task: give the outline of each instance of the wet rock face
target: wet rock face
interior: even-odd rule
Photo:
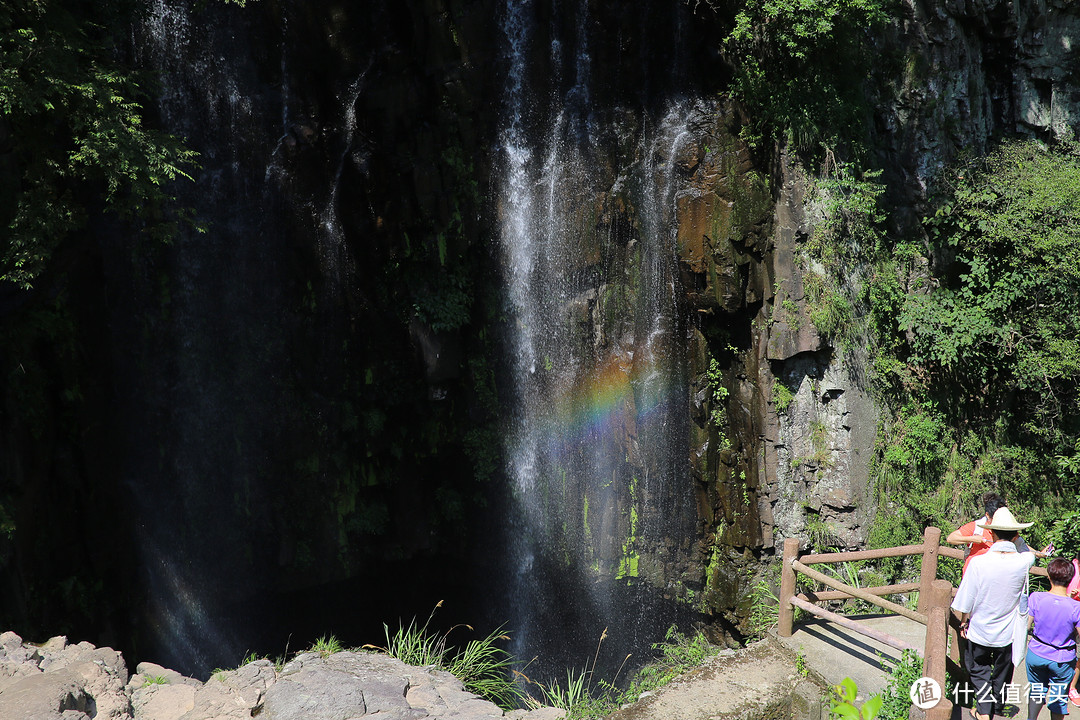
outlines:
[[[738,137],[734,114],[719,107],[696,142],[701,152],[684,165],[687,174],[676,204],[681,278],[693,323],[688,348],[690,372],[691,460],[698,495],[699,561],[705,572],[699,609],[736,628],[742,621],[746,596],[762,552],[769,553],[785,536],[855,548],[863,542],[874,502],[867,490],[867,472],[876,429],[877,412],[857,372],[818,332],[811,321],[803,279],[806,271],[800,248],[814,230],[806,209],[807,179],[792,160],[783,155],[771,184]],[[777,393],[787,393],[779,412]]]
[[[867,473],[877,425],[877,410],[868,394],[843,363],[833,361],[830,355],[805,354],[791,359],[783,365],[779,376],[773,380],[793,389],[793,396],[785,412],[778,415],[774,436],[765,440],[765,461],[773,466],[776,479],[769,498],[773,516],[771,526],[763,529],[763,535],[771,536],[774,546],[785,537],[799,537],[806,544],[830,544],[846,548],[858,548],[865,540],[868,521],[874,508],[873,497],[867,486]]]
[[[881,59],[892,63],[891,95],[882,99],[876,112],[875,123],[884,168],[898,180],[894,189],[901,197],[895,222],[911,221],[935,172],[965,149],[981,152],[1000,134],[1020,133],[1060,137],[1076,131],[1080,114],[1080,96],[1075,78],[1069,74],[1076,61],[1076,40],[1080,31],[1080,8],[1066,0],[1032,3],[986,0],[964,3],[951,0],[908,0],[901,5],[902,15],[881,43]]]
[[[766,168],[739,142],[736,115],[720,108],[711,122],[705,122],[681,165],[686,179],[676,203],[681,284],[692,317],[688,343],[689,368],[690,458],[697,489],[699,526],[698,560],[704,571],[702,609],[737,626],[750,576],[787,536],[803,542],[855,549],[864,544],[875,507],[868,474],[880,411],[868,393],[866,364],[858,348],[836,347],[813,327],[807,301],[804,245],[814,232],[815,217],[809,212],[807,172],[781,146]],[[874,149],[888,185],[892,232],[915,232],[936,172],[966,148],[981,151],[998,135],[1018,132],[1060,137],[1079,127],[1077,84],[1066,69],[1075,66],[1080,7],[1062,0],[1040,3],[1012,3],[996,0],[960,3],[949,0],[909,0],[878,44],[886,85],[875,112]]]

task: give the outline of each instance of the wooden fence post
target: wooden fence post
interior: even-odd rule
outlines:
[[[928,620],[924,653],[923,676],[936,680],[943,695],[946,679],[949,606],[952,598],[952,584],[945,580],[934,580],[930,585],[926,598]],[[948,720],[952,713],[952,702],[946,697],[942,697],[937,705],[926,712],[927,720]],[[920,594],[920,602],[924,599]]]
[[[916,610],[921,613],[927,613],[927,596],[931,591],[931,585],[937,578],[938,555],[940,545],[941,529],[929,525],[924,531],[922,560],[920,578],[920,593]],[[944,604],[948,606],[948,602]]]
[[[949,658],[958,665],[963,667],[961,653],[961,639],[958,629],[961,612],[950,609],[948,620]]]
[[[794,538],[786,538],[783,545],[778,622],[778,636],[783,637],[790,637],[793,630],[793,619],[794,609],[790,602],[795,593],[796,587],[796,580],[795,571],[790,562],[797,558],[799,549],[799,540]]]

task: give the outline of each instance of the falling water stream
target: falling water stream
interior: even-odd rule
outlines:
[[[613,668],[690,614],[678,586],[693,539],[695,516],[690,479],[685,334],[674,245],[674,209],[680,181],[678,159],[687,142],[690,102],[667,96],[647,103],[613,99],[600,77],[613,75],[593,56],[608,46],[586,0],[557,0],[540,13],[535,0],[506,0],[501,12],[503,88],[493,174],[507,329],[504,345],[512,403],[505,441],[512,508],[493,562],[505,570],[495,620],[506,624],[519,659],[538,658],[531,671],[552,677],[589,661],[605,628],[608,639],[596,662]],[[289,229],[283,221],[291,177],[286,155],[308,137],[298,91],[288,85],[295,48],[284,36],[280,44],[281,88],[266,83],[255,63],[230,48],[257,45],[258,28],[239,22],[193,28],[190,0],[155,0],[145,21],[141,60],[164,78],[159,109],[168,126],[203,152],[203,167],[185,201],[212,224],[209,234],[178,237],[161,271],[169,293],[153,345],[138,337],[139,326],[121,318],[144,358],[127,360],[126,411],[134,426],[120,471],[133,499],[150,630],[147,645],[165,649],[154,660],[193,674],[236,661],[250,646],[252,598],[273,592],[279,570],[272,494],[293,468],[276,455],[289,426],[268,420],[289,415],[288,379],[303,371],[276,325],[290,313]],[[368,139],[356,116],[360,98],[379,92],[379,58],[365,46],[322,117],[320,143],[327,156],[325,183],[305,200],[314,228],[316,271],[329,294],[352,281],[344,217],[356,200],[343,189],[346,170],[361,165]],[[282,33],[299,21],[297,5],[280,6]],[[156,299],[143,290],[132,302],[153,307]]]
[[[508,339],[515,398],[507,447],[515,517],[510,540],[516,656],[537,659],[540,674],[593,662],[592,652],[606,628],[611,645],[639,649],[659,639],[680,613],[667,577],[676,552],[668,539],[684,536],[691,521],[683,329],[676,289],[677,269],[674,245],[675,158],[687,134],[688,105],[673,100],[659,117],[647,111],[621,108],[611,114],[626,127],[598,127],[593,99],[587,2],[561,10],[578,13],[574,38],[551,37],[551,53],[535,52],[532,0],[506,0],[503,19],[507,73],[498,176],[501,244],[507,302],[512,323]],[[537,74],[533,58],[551,58],[552,96],[539,98],[524,80]],[[628,206],[629,224],[609,219],[619,202]],[[601,159],[616,154],[613,177],[604,178]],[[562,52],[576,52],[573,63],[560,63]],[[574,68],[574,77],[561,78],[559,66]]]

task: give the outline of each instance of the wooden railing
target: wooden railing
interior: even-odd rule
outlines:
[[[937,578],[939,556],[964,559],[963,549],[940,546],[941,530],[935,527],[927,527],[921,544],[863,551],[807,554],[799,557],[799,540],[789,538],[784,541],[779,602],[778,635],[788,638],[793,632],[794,609],[798,608],[900,650],[912,650],[923,658],[923,675],[937,681],[940,688],[944,689],[948,666],[952,663],[954,672],[960,673],[959,619],[949,607],[956,590],[949,581]],[[920,582],[864,588],[854,587],[810,567],[815,564],[827,564],[913,555],[922,555]],[[925,642],[921,648],[854,620],[818,607],[817,602],[849,598],[858,598],[893,613],[907,617],[926,626]],[[834,589],[825,591],[797,593],[796,572]],[[927,720],[947,720],[951,715],[953,705],[947,697],[926,712]],[[918,603],[915,610],[887,600],[881,596],[919,591]],[[1044,568],[1032,567],[1032,574],[1047,575]]]

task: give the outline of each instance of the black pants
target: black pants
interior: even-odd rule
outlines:
[[[1012,646],[998,647],[990,647],[981,645],[968,640],[965,661],[971,684],[975,691],[973,697],[978,714],[994,716],[1002,714],[1004,706],[1004,688],[1011,675],[1012,667]]]

